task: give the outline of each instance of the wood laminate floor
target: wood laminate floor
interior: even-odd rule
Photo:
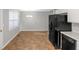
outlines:
[[[54,46],[49,42],[48,36],[48,32],[29,32],[23,31],[25,32],[20,32],[19,35],[16,36],[4,49],[5,50],[55,50]]]

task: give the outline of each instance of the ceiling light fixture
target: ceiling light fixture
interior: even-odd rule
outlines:
[[[26,17],[32,17],[32,15],[26,15]]]

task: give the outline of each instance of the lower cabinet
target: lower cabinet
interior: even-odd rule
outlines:
[[[79,46],[75,49],[78,50],[79,50]]]
[[[70,37],[63,34],[62,35],[62,50],[76,50],[76,49],[77,43],[76,45],[77,41],[74,39],[73,39]]]
[[[79,50],[79,41],[77,41],[76,45],[76,49]]]

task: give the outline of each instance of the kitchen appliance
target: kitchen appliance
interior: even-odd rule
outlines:
[[[49,18],[49,38],[50,42],[54,44],[55,34],[54,36],[55,32],[55,25],[56,27],[55,15],[50,15]]]
[[[63,34],[62,35],[62,50],[76,50],[76,40],[73,39]]]
[[[57,47],[57,48],[61,48],[61,37],[60,39],[61,35],[61,33],[60,35],[61,31],[71,31],[72,27],[71,29],[71,23],[61,23],[61,25],[60,26],[55,28],[55,43]]]
[[[56,15],[58,14],[54,15],[50,15],[49,18],[49,39],[51,43],[56,47],[54,48],[60,48],[60,42],[61,44],[60,39],[60,33],[59,35],[60,31],[71,31],[71,23],[67,23],[67,15],[62,15],[60,14]]]

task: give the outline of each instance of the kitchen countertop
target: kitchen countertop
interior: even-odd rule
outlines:
[[[73,39],[77,40],[78,42],[79,40],[79,33],[74,32],[70,31],[72,32],[64,32],[62,31],[61,33],[66,35],[72,38]]]

